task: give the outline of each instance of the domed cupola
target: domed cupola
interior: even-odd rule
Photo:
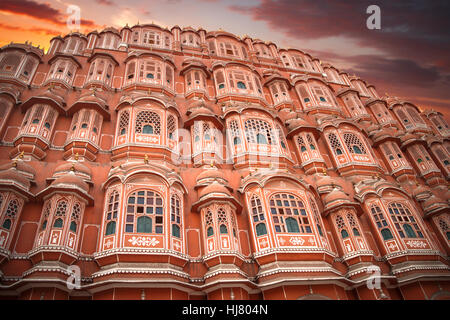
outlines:
[[[70,194],[74,193],[89,205],[93,205],[94,199],[89,193],[89,184],[92,184],[91,177],[91,170],[83,164],[76,162],[68,163],[64,163],[55,168],[53,176],[46,181],[51,182],[49,186],[37,194],[37,197],[43,199],[53,195],[62,194]]]
[[[18,158],[0,166],[0,187],[6,187],[9,189],[13,189],[18,192],[22,195],[28,200],[35,196],[29,191],[33,183],[34,185],[34,180],[36,173],[35,169],[27,163],[21,159],[22,153]]]

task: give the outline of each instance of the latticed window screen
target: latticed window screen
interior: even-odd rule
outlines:
[[[263,235],[267,234],[267,231],[266,226],[264,222],[265,221],[265,217],[261,201],[257,195],[253,195],[250,201],[252,219],[256,227],[256,232],[257,236]]]
[[[172,195],[171,198],[171,214],[172,232],[172,236],[180,238],[181,236],[180,232],[181,230],[181,203],[179,197],[176,195]]]
[[[105,235],[108,235],[115,234],[116,224],[116,220],[118,215],[119,205],[119,194],[115,189],[109,196],[109,197],[106,210],[106,230]]]
[[[447,221],[444,220],[444,218],[440,218],[439,221],[439,227],[444,235],[446,236],[447,240],[450,240],[450,234],[449,227]]]
[[[312,136],[312,135],[308,133],[307,135],[306,133],[307,142],[308,140],[309,147],[311,150],[315,150],[316,149],[316,145],[315,140]]]
[[[307,150],[306,145],[304,140],[302,136],[298,136],[297,138],[297,142],[301,151],[302,152],[308,151]]]
[[[132,193],[128,198],[127,203],[126,225],[125,232],[152,233],[163,234],[163,199],[159,194],[153,191],[145,190]]]
[[[172,140],[176,140],[176,128],[177,130],[175,116],[169,115],[167,119],[167,132],[168,138]]]
[[[240,144],[241,142],[241,136],[239,126],[237,121],[235,120],[231,120],[229,123],[229,132],[231,136],[231,140],[234,145]]]
[[[346,229],[347,227],[343,217],[341,215],[337,215],[335,221],[336,221],[336,225],[343,239],[347,238],[349,235]]]
[[[291,194],[281,193],[277,193],[270,198],[270,209],[276,232],[310,233],[312,233],[312,230],[304,204],[299,198]]]
[[[50,216],[51,206],[51,201],[47,201],[44,207],[43,212],[43,218],[41,228],[41,230],[45,230],[47,225],[48,217]]]
[[[128,111],[125,111],[121,113],[121,114],[119,122],[119,135],[122,135],[127,133],[129,125],[129,120],[130,116]]]
[[[437,146],[435,145],[432,149],[435,153],[438,159],[446,166],[450,164],[449,161],[448,157],[444,151],[441,146]]]
[[[375,221],[377,228],[379,229],[382,236],[384,240],[388,240],[393,238],[393,237],[392,233],[384,216],[382,211],[378,205],[375,204],[370,207],[370,210]]]
[[[418,225],[417,221],[415,220],[414,216],[407,207],[400,203],[391,203],[388,207],[389,212],[396,228],[401,238],[424,238],[423,234],[421,230]]]
[[[315,222],[320,236],[324,236],[323,231],[324,230],[323,227],[322,221],[320,216],[319,211],[315,202],[312,198],[309,198],[309,201],[313,215],[314,220]]]
[[[222,208],[219,208],[218,212],[217,210],[217,221],[219,228],[220,234],[227,234],[228,232],[228,219],[226,211]]]
[[[407,107],[406,110],[407,112],[413,120],[414,122],[423,124],[423,120],[422,119],[418,113],[415,109],[411,107]]]
[[[141,111],[137,114],[136,121],[135,132],[138,133],[144,133],[142,128],[146,125],[150,125],[153,129],[153,134],[158,135],[160,134],[161,130],[161,125],[160,116],[156,113],[152,111]]]
[[[352,213],[348,213],[347,215],[347,219],[349,223],[351,228],[352,228],[353,234],[356,236],[360,236],[359,228],[355,219],[354,215]]]
[[[64,217],[66,213],[67,207],[67,202],[63,200],[57,203],[57,209],[56,207],[55,217]]]
[[[248,143],[259,143],[276,144],[272,136],[272,128],[269,123],[263,120],[259,119],[247,119],[244,125],[246,138]]]
[[[44,106],[42,105],[38,105],[35,110],[32,119],[32,123],[39,123],[41,121],[43,114],[44,110]]]
[[[338,138],[334,133],[330,133],[327,137],[331,147],[336,155],[342,154],[343,150],[342,151],[342,146]]]
[[[18,213],[19,207],[19,203],[17,199],[12,199],[14,200],[9,201],[7,208],[5,212],[4,223],[3,221],[2,227],[5,229],[11,229],[13,221],[14,221]],[[0,207],[1,209],[1,204]]]
[[[77,231],[78,222],[79,222],[81,214],[81,207],[79,203],[75,203],[73,207],[72,206],[71,221],[70,226],[70,230],[76,233]]]
[[[364,145],[360,139],[353,133],[344,133],[344,141],[350,153],[357,154],[367,154],[366,149]]]
[[[64,217],[65,217],[68,205],[66,201],[64,200],[62,200],[57,203],[56,210],[54,216],[53,228],[62,228],[64,224]]]
[[[206,214],[205,217],[205,225],[206,229],[207,237],[214,235],[213,220],[213,216],[212,212],[208,209]]]
[[[277,129],[278,139],[280,144],[283,149],[286,149],[287,147],[287,143],[283,131],[279,125],[277,125]]]

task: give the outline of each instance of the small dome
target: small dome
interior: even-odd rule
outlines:
[[[56,187],[74,187],[82,190],[86,193],[88,192],[89,188],[88,184],[81,178],[72,173],[68,173],[61,176],[54,180],[51,186]]]
[[[416,197],[430,193],[430,191],[424,185],[420,184],[413,189],[413,196]]]
[[[188,109],[187,114],[192,117],[192,116],[200,114],[213,115],[214,115],[214,113],[209,105],[204,102],[206,101],[200,100],[195,100],[195,101],[191,103]]]
[[[68,162],[60,165],[54,170],[54,175],[71,172],[72,171],[76,173],[81,173],[87,175],[91,178],[92,173],[90,168],[83,164],[79,162]]]
[[[17,169],[16,170],[32,176],[34,179],[34,177],[36,174],[36,172],[34,168],[30,165],[24,161],[20,161],[20,160],[16,162],[9,162],[0,166],[0,171],[7,170],[11,168]]]
[[[400,137],[402,143],[406,142],[406,141],[418,139],[418,136],[414,134],[410,133],[408,133],[404,134],[404,135]]]
[[[319,189],[319,187],[328,186],[333,185],[331,184],[336,184],[333,178],[327,175],[326,175],[319,177],[316,182],[316,185]]]
[[[326,196],[325,195],[324,202],[327,204],[331,203],[335,201],[341,200],[346,201],[350,201],[349,197],[343,192],[335,188]]]
[[[29,190],[29,189],[31,185],[30,180],[22,174],[17,170],[10,168],[12,169],[5,170],[0,172],[0,180],[7,181],[11,181],[22,186],[26,189]]]
[[[196,181],[200,184],[201,180],[212,179],[216,179],[223,180],[227,182],[229,181],[223,176],[223,175],[222,171],[217,169],[218,168],[215,168],[211,169],[206,169],[201,172],[197,177]]]
[[[223,194],[227,196],[231,196],[231,194],[227,188],[223,185],[219,183],[216,181],[214,181],[214,182],[206,187],[200,192],[199,197],[201,198],[209,194],[214,194],[212,193],[219,194]]]

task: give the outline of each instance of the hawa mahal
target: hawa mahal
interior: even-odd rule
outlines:
[[[450,130],[441,112],[422,110],[411,101],[377,93],[376,88],[357,76],[349,74],[302,51],[222,31],[140,24],[134,26],[53,37],[47,53],[29,43],[12,43],[0,48],[0,299],[253,299],[333,299],[337,300],[392,299],[450,299],[449,226]],[[76,288],[67,286],[72,279]]]

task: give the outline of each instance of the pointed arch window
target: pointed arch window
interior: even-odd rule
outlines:
[[[343,149],[341,144],[338,138],[335,133],[329,133],[327,137],[330,145],[332,149],[336,155],[341,155]]]
[[[383,240],[388,240],[393,239],[393,237],[392,233],[384,216],[382,211],[378,205],[374,204],[370,207],[370,209],[371,213],[377,227],[380,231],[381,234],[383,238]]]
[[[172,236],[179,238],[181,238],[181,202],[178,196],[176,195],[172,195],[171,198],[171,216],[172,232]]]
[[[106,207],[105,213],[106,229],[105,236],[115,234],[116,228],[116,223],[118,214],[119,206],[119,195],[118,191],[114,190],[114,191],[110,193]]]
[[[66,212],[68,207],[68,204],[66,200],[61,200],[57,203],[56,208],[56,210],[54,215],[54,219],[53,228],[63,228],[65,216],[66,216]]]
[[[291,232],[312,233],[312,230],[309,218],[304,203],[298,197],[291,194],[283,193],[277,193],[270,198],[269,205],[276,232],[281,233]],[[292,230],[298,230],[299,231],[289,231]],[[295,220],[296,224],[292,221]]]
[[[136,133],[148,134],[152,134],[159,135],[161,131],[161,122],[160,117],[156,112],[144,110],[139,112],[136,117],[136,121],[135,128]]]
[[[424,238],[423,233],[416,219],[407,206],[403,205],[404,204],[398,202],[394,202],[389,204],[388,209],[395,226],[401,238]]]
[[[127,202],[126,219],[125,232],[154,233],[159,234],[163,234],[164,216],[163,199],[158,193],[148,190],[135,191],[128,197]],[[149,219],[139,219],[143,217],[147,218]]]
[[[205,225],[207,237],[210,237],[214,235],[214,229],[213,224],[214,226],[212,211],[208,209],[206,214],[205,217]]]
[[[367,154],[366,149],[364,145],[360,139],[353,133],[344,133],[344,141],[350,153],[357,154]]]
[[[275,144],[275,141],[272,136],[273,132],[272,126],[267,122],[263,120],[259,119],[247,119],[244,125],[246,138],[248,143],[265,144]]]

